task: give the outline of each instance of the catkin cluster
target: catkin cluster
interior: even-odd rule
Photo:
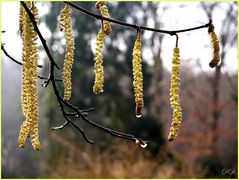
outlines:
[[[101,13],[102,16],[108,18],[110,18],[109,14],[108,9],[105,2],[103,1],[98,1],[95,6],[96,6],[97,9],[100,9]],[[107,21],[103,21],[103,29],[106,35],[109,35],[110,34],[112,30],[109,22]]]
[[[171,84],[170,93],[170,103],[171,107],[173,110],[173,117],[170,129],[170,132],[168,137],[168,141],[173,141],[176,137],[179,131],[179,129],[182,119],[182,110],[180,106],[179,94],[180,78],[180,61],[179,56],[180,58],[179,52],[179,48],[177,47],[175,47],[173,51],[172,68]]]
[[[136,117],[141,117],[143,108],[144,107],[143,94],[143,80],[142,67],[141,62],[142,64],[141,55],[141,44],[140,35],[138,32],[137,38],[135,42],[132,55],[133,55],[133,61],[132,59],[133,67],[133,80],[134,92],[136,107]]]
[[[40,143],[38,133],[38,100],[37,77],[37,64],[38,59],[37,38],[37,34],[34,29],[33,25],[28,15],[24,10],[23,7],[20,7],[20,15],[19,19],[20,25],[19,25],[22,30],[22,35],[21,36],[23,41],[22,60],[22,92],[21,96],[23,113],[26,119],[21,126],[18,141],[19,147],[24,148],[25,146],[25,141],[27,137],[31,139],[32,145],[34,150],[40,150]],[[34,4],[31,8],[31,11],[35,18],[36,22],[39,22],[38,10]],[[30,8],[31,2],[26,2],[27,7]]]
[[[103,60],[103,54],[102,56],[104,38],[107,34],[108,36],[112,30],[111,29],[110,23],[107,21],[103,21],[102,27],[98,33],[96,41],[96,50],[94,59],[95,63],[94,62],[95,79],[93,88],[93,92],[96,94],[98,94],[101,92],[103,92],[104,81],[104,77]],[[109,18],[109,14],[108,9],[104,1],[98,1],[95,6],[96,6],[96,8],[101,10],[102,17],[103,16]]]
[[[66,44],[66,51],[64,63],[63,68],[63,74],[64,92],[64,100],[67,101],[70,99],[71,95],[71,76],[72,68],[74,60],[74,48],[75,50],[74,44],[75,46],[74,39],[72,26],[71,17],[71,9],[69,5],[67,3],[62,11],[61,10],[60,16],[59,27],[60,31],[64,31],[65,32]]]
[[[211,42],[213,49],[213,57],[209,64],[209,65],[212,69],[214,67],[219,63],[220,59],[220,55],[219,53],[220,49],[219,44],[219,40],[215,32],[214,31],[214,27],[211,23],[211,25],[209,25],[208,32],[210,36]]]

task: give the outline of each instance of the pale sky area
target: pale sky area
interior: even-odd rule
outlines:
[[[200,30],[183,33],[179,35],[179,45],[182,64],[183,66],[186,63],[193,67],[194,72],[200,72],[196,64],[195,66],[195,59],[199,59],[201,63],[203,71],[213,71],[213,69],[209,68],[208,64],[212,56],[210,40],[206,28]],[[167,2],[170,8],[163,14],[160,18],[164,24],[163,29],[171,30],[175,30],[189,28],[201,25],[207,23],[208,19],[203,11],[197,7],[197,3],[187,2],[188,3],[171,2]],[[10,54],[19,61],[21,58],[21,54],[22,42],[18,33],[18,24],[19,2],[2,2],[2,30],[6,30],[6,33],[2,34],[2,42],[6,44],[5,47],[9,54]],[[171,61],[173,49],[175,45],[175,36],[165,35],[162,46],[162,54],[164,66],[169,70],[171,69]],[[237,52],[237,47],[236,47],[229,50],[226,57],[225,62],[225,67],[221,70],[231,73],[237,72],[238,63]],[[218,10],[213,14],[214,20],[215,32],[219,34],[221,26],[221,21],[225,16],[222,10]],[[148,63],[152,64],[152,55],[150,51],[144,48],[143,53],[143,60],[148,62]],[[50,32],[42,22],[40,25],[40,29],[42,33],[46,39],[52,36]],[[39,9],[40,16],[48,12],[48,7],[42,3],[38,3],[37,5]],[[45,52],[41,52],[39,60],[45,58]],[[150,34],[147,35],[148,31],[144,36],[144,40],[147,40],[147,38]],[[179,5],[188,5],[183,8],[179,8]],[[159,8],[158,13],[161,14],[161,10]],[[38,64],[43,64],[40,60]]]

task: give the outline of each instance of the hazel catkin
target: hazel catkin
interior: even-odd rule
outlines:
[[[72,26],[71,17],[71,9],[69,5],[67,3],[62,11],[61,10],[60,16],[59,27],[60,31],[64,31],[65,32],[66,44],[66,51],[64,63],[63,68],[63,75],[64,93],[64,100],[67,101],[70,99],[71,95],[71,76],[74,59],[74,52],[75,46]]]
[[[180,78],[180,61],[179,56],[180,58],[179,52],[179,48],[177,47],[175,47],[173,51],[172,68],[171,82],[170,95],[170,101],[171,107],[173,110],[173,117],[170,129],[170,132],[168,136],[168,141],[173,141],[176,137],[179,131],[179,129],[182,119],[182,110],[180,106],[179,94]]]
[[[101,28],[97,36],[96,43],[96,51],[94,61],[95,61],[94,65],[95,75],[95,79],[93,88],[93,92],[96,94],[100,94],[98,93],[103,92],[104,76],[103,61],[102,57],[103,43],[105,35],[105,34],[102,28]]]
[[[28,15],[24,9],[21,14],[22,32],[21,36],[23,41],[22,64],[22,70],[23,68],[22,75],[22,107],[23,113],[26,118],[21,127],[18,140],[19,147],[24,148],[25,146],[25,141],[27,137],[31,137],[32,141],[32,145],[34,150],[40,150],[40,145],[38,133],[38,100],[37,77],[37,64],[38,59],[37,38],[37,34],[34,29],[33,25]],[[36,6],[32,5],[31,10],[36,22],[39,22],[38,10]],[[27,7],[30,8],[30,3],[26,3]],[[38,142],[38,146],[35,145],[35,142]],[[34,138],[32,137],[34,134]]]
[[[132,64],[133,62],[133,80],[134,94],[136,106],[135,113],[138,118],[142,116],[142,111],[144,106],[143,93],[143,80],[142,67],[141,62],[142,64],[141,55],[141,44],[140,35],[138,31],[136,42],[135,40],[135,42],[132,55],[133,55]]]
[[[104,80],[103,58],[102,52],[103,50],[103,44],[105,35],[109,35],[112,30],[109,22],[104,20],[102,22],[102,26],[99,32],[98,33],[96,41],[96,50],[94,59],[95,63],[94,62],[95,79],[93,88],[93,92],[96,94],[98,94],[101,92],[103,92]],[[108,9],[106,5],[105,1],[98,1],[95,5],[96,8],[100,10],[103,17],[109,18],[109,14]]]
[[[209,64],[210,67],[212,68],[216,66],[217,66],[218,62],[219,64],[220,58],[220,51],[219,40],[215,32],[214,31],[214,27],[211,23],[208,28],[208,33],[209,33],[212,46],[213,50],[213,57]]]

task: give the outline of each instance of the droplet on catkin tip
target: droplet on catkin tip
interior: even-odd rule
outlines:
[[[136,114],[136,117],[139,118],[142,116],[142,106],[140,106],[136,105],[136,112],[135,110]]]
[[[143,115],[141,114],[136,114],[136,117],[139,118]]]
[[[139,145],[143,148],[146,148],[147,147],[147,143],[144,142]]]

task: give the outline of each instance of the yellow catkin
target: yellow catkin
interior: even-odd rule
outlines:
[[[179,129],[182,119],[182,110],[180,106],[179,92],[180,80],[180,61],[179,57],[180,57],[179,53],[179,49],[180,48],[176,47],[173,52],[172,69],[171,81],[170,96],[170,101],[171,107],[173,110],[173,117],[170,129],[170,132],[168,137],[168,141],[173,141],[176,137],[178,135]]]
[[[28,62],[29,54],[30,52],[29,46],[30,38],[29,33],[30,33],[29,29],[25,28],[29,25],[30,21],[29,17],[28,17],[26,12],[21,4],[20,5],[19,24],[19,31],[20,31],[23,42],[22,55],[22,91],[21,95],[22,107],[23,114],[26,115],[27,109],[27,103],[28,105],[27,99],[28,95],[27,94],[27,89],[30,76],[29,78],[27,75],[27,71],[28,71],[26,62]],[[25,2],[27,7],[30,8],[30,2]],[[23,33],[23,28],[25,29]]]
[[[141,55],[141,46],[140,35],[138,34],[137,38],[134,45],[133,52],[133,61],[132,59],[133,67],[133,80],[134,92],[136,107],[136,117],[141,117],[142,115],[142,111],[144,106],[143,93],[143,80],[142,67],[141,62],[142,64]]]
[[[23,112],[26,118],[21,127],[18,140],[19,147],[24,148],[25,146],[25,141],[27,137],[31,137],[32,141],[32,145],[34,150],[40,150],[40,145],[38,133],[38,100],[37,77],[37,65],[38,57],[37,42],[36,44],[37,38],[37,34],[34,29],[33,25],[27,13],[24,11],[22,15],[22,25],[23,23],[22,32],[23,47],[22,60],[23,75],[22,80],[22,106]],[[31,10],[35,18],[36,22],[40,21],[39,20],[38,10],[36,6],[32,6]],[[28,8],[31,6],[27,3]]]
[[[95,6],[96,6],[97,9],[100,9],[101,13],[102,16],[108,18],[110,18],[108,9],[106,5],[105,1],[98,1]],[[112,30],[110,24],[111,23],[107,21],[103,21],[103,29],[106,35],[109,35],[110,34]]]
[[[75,46],[73,32],[71,18],[71,9],[69,5],[67,4],[61,12],[60,15],[59,28],[60,30],[65,32],[66,44],[66,53],[63,68],[63,75],[64,93],[64,100],[67,101],[70,99],[71,95],[71,76],[74,59],[74,52]]]
[[[39,151],[41,147],[38,134],[38,124],[37,123],[33,125],[32,130],[33,130],[31,136],[31,140],[34,151],[35,150]]]
[[[101,28],[97,36],[96,43],[96,51],[94,61],[95,61],[94,65],[95,75],[95,80],[93,88],[93,92],[96,94],[100,94],[98,93],[103,92],[104,76],[103,61],[102,57],[103,57],[102,53],[103,47],[103,43],[105,35],[105,34],[102,28]]]
[[[95,79],[93,88],[93,92],[96,94],[98,94],[101,92],[103,92],[104,80],[103,58],[102,52],[103,48],[103,43],[105,35],[109,35],[110,34],[112,30],[109,22],[107,21],[103,21],[102,27],[98,33],[96,41],[96,51],[94,59],[95,63],[94,62]],[[111,17],[109,15],[108,9],[105,3],[105,1],[99,1],[95,4],[95,8],[100,9],[101,13],[102,16],[107,18]]]
[[[219,44],[219,40],[215,32],[214,31],[214,26],[211,24],[208,29],[208,30],[210,37],[213,50],[213,57],[209,64],[209,65],[212,69],[214,67],[219,63],[220,59],[220,52],[219,54],[220,49]]]
[[[22,60],[22,94],[21,92],[22,109],[23,113],[26,118],[26,121],[24,121],[20,131],[19,138],[19,146],[21,147],[25,147],[24,142],[25,144],[25,139],[30,136],[30,122],[28,121],[29,102],[30,92],[30,85],[31,87],[30,80],[31,76],[29,76],[30,72],[31,64],[30,65],[31,57],[30,59],[31,50],[30,45],[31,47],[31,38],[30,34],[31,32],[30,28],[28,28],[30,25],[30,19],[27,14],[25,10],[20,15],[22,19],[22,36],[21,36],[23,41]],[[30,7],[30,2],[25,3],[29,9]]]
[[[37,40],[37,34],[33,28],[32,30],[32,57],[31,55],[32,63],[32,76],[33,74],[32,82],[32,86],[31,90],[32,94],[32,117],[31,117],[33,120],[32,128],[30,134],[32,141],[32,145],[34,149],[35,150],[39,151],[40,149],[40,145],[38,133],[38,98],[37,79],[37,72],[38,56],[38,52],[36,40]],[[37,22],[39,21],[38,9],[34,6],[32,7],[32,12]]]
[[[20,148],[24,148],[25,146],[25,141],[28,135],[27,128],[29,125],[27,125],[27,121],[24,121],[22,125],[21,126],[21,127],[18,139],[18,144]]]

